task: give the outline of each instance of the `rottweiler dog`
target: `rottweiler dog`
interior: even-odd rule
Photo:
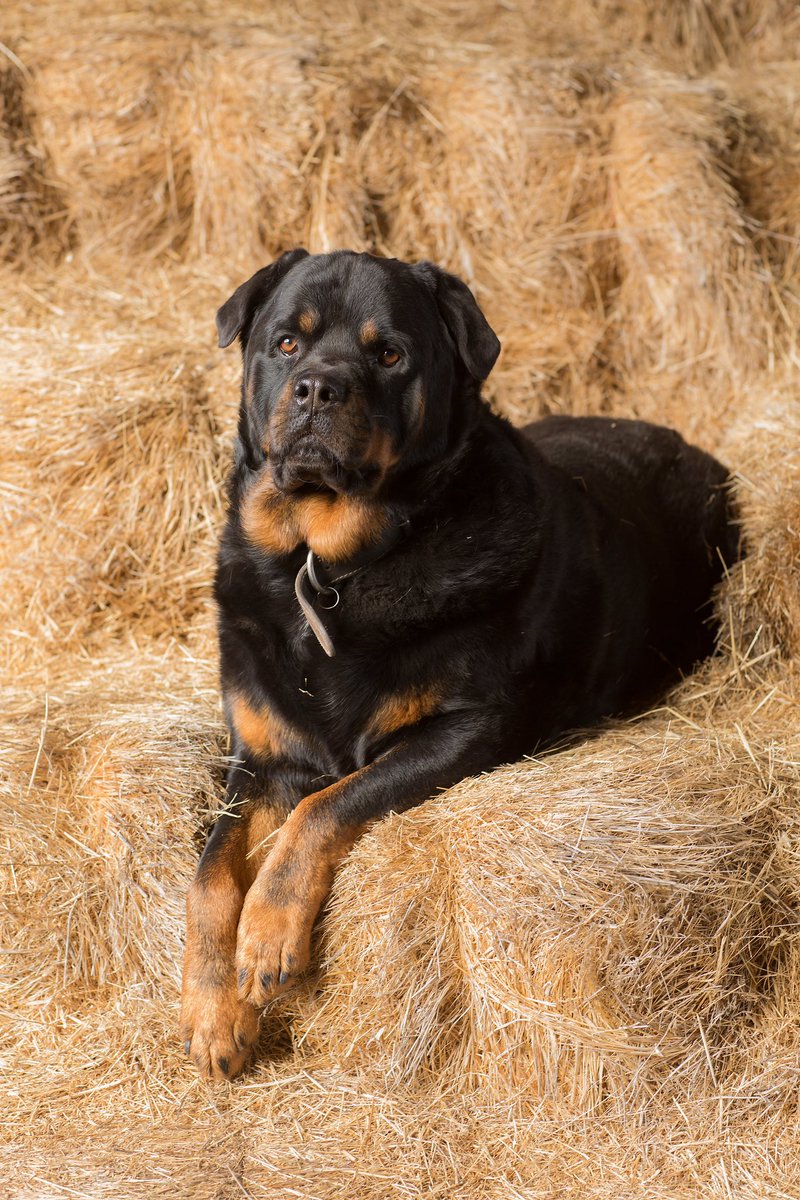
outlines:
[[[308,963],[311,932],[338,865],[366,827],[389,812],[406,810],[463,778],[540,750],[567,734],[646,705],[714,648],[709,598],[739,548],[725,467],[670,430],[633,420],[555,416],[518,430],[493,412],[479,395],[500,345],[464,282],[427,262],[411,264],[344,251],[317,255],[294,249],[244,282],[216,314],[221,347],[240,339],[243,361],[240,415],[216,580],[224,705],[232,742],[227,801],[205,849],[189,894],[182,1013],[184,1045],[204,1074],[231,1078],[244,1067],[256,1039],[260,1009],[299,975]]]

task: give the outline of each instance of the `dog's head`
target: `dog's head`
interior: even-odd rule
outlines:
[[[318,488],[341,493],[377,495],[387,479],[447,455],[473,421],[480,386],[496,360],[500,345],[467,287],[457,278],[428,263],[411,264],[343,251],[314,256],[294,249],[243,283],[216,314],[220,345],[227,346],[239,335],[243,353],[242,407],[239,432],[245,459],[254,468],[268,464],[276,487],[285,493]]]

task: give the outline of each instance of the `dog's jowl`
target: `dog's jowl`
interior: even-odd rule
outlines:
[[[460,779],[544,747],[567,733],[648,704],[713,648],[710,596],[737,547],[725,468],[669,430],[633,420],[555,417],[518,430],[491,412],[479,394],[500,350],[498,341],[465,284],[429,263],[407,264],[343,251],[315,257],[296,249],[254,275],[218,311],[220,345],[241,340],[243,373],[238,433],[216,578],[223,694],[232,743],[227,804],[208,842],[189,894],[182,1019],[185,1044],[203,1073],[232,1078],[246,1062],[257,1035],[259,1009],[307,966],[311,931],[338,864],[371,821],[419,803]]]

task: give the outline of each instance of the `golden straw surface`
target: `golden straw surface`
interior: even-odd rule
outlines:
[[[0,720],[0,833],[3,845],[0,999],[4,1110],[0,1147],[2,1194],[16,1198],[288,1197],[363,1200],[591,1200],[797,1197],[800,1193],[800,818],[800,360],[796,336],[800,282],[800,16],[787,0],[569,0],[561,6],[471,0],[307,2],[9,0],[0,32],[0,405],[0,604],[5,685]],[[666,422],[720,456],[735,472],[748,553],[719,590],[720,652],[651,712],[549,756],[500,768],[374,827],[345,862],[318,932],[314,975],[266,1015],[259,1065],[239,1082],[209,1086],[182,1056],[176,1033],[185,890],[222,789],[227,747],[218,700],[210,582],[237,397],[237,356],[216,350],[213,311],[254,268],[297,243],[317,252],[341,246],[442,263],[468,280],[504,345],[486,394],[517,423],[549,411],[635,415]]]

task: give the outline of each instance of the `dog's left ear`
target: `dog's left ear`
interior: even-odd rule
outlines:
[[[219,346],[224,349],[248,326],[257,307],[266,300],[277,285],[297,262],[309,255],[305,249],[296,249],[287,252],[268,266],[259,270],[248,280],[237,288],[231,297],[221,306],[216,315],[216,322],[219,338]]]
[[[432,290],[441,315],[454,341],[460,357],[472,377],[481,382],[487,378],[500,352],[500,342],[486,320],[469,288],[457,277],[428,262],[419,262],[415,268]]]

